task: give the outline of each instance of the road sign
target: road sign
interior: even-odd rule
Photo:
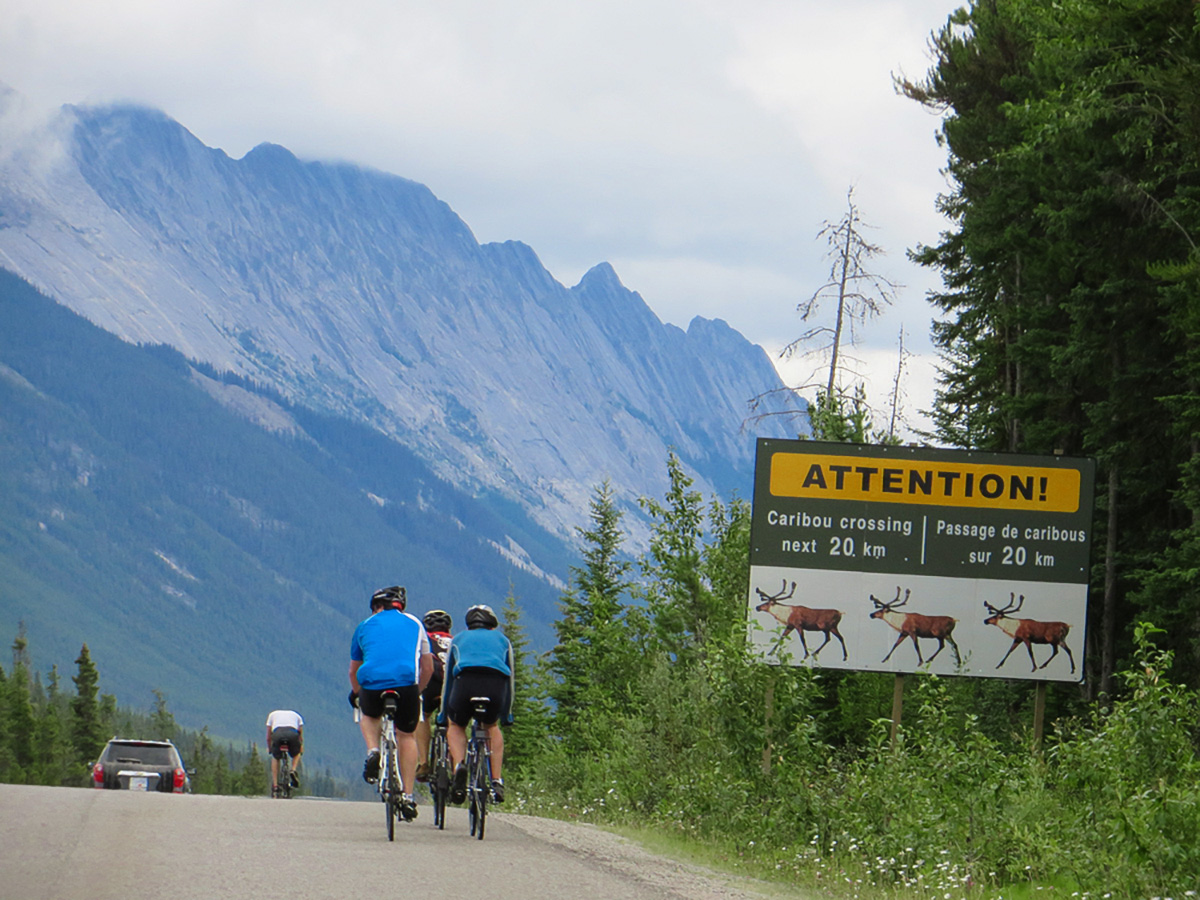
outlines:
[[[1088,459],[919,448],[762,439],[758,441],[751,535],[749,615],[752,646],[768,660],[837,668],[1082,681],[1095,461]]]

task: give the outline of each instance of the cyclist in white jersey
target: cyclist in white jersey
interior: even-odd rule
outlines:
[[[282,757],[283,745],[287,744],[287,751],[292,760],[290,780],[293,788],[299,787],[299,769],[302,752],[303,732],[304,723],[302,717],[294,710],[274,710],[268,716],[266,722],[266,742],[270,756],[271,782],[274,793],[278,788],[279,762]]]

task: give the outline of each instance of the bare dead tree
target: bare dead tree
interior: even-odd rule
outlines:
[[[768,399],[784,392],[791,396],[804,389],[817,389],[816,404],[808,409],[810,427],[826,439],[869,439],[871,413],[867,408],[863,384],[843,389],[838,378],[848,358],[859,364],[845,350],[857,343],[859,326],[878,315],[893,302],[895,292],[903,286],[869,270],[870,259],[884,254],[882,248],[866,240],[863,231],[871,226],[863,222],[853,198],[854,187],[847,190],[847,211],[837,222],[825,221],[816,237],[825,239],[828,246],[826,257],[831,261],[829,281],[816,290],[809,300],[796,306],[803,322],[818,321],[831,302],[834,306],[832,324],[816,324],[784,347],[780,355],[784,360],[798,356],[818,357],[822,360],[802,384],[764,392],[748,401],[753,414],[746,422],[753,423],[772,415],[793,413],[758,412]],[[900,362],[892,395],[891,423],[886,437],[893,438],[902,395],[900,384],[906,356],[901,342]],[[834,437],[843,430],[851,437]],[[836,425],[844,419],[845,428]]]
[[[912,354],[905,349],[904,342],[905,335],[903,326],[901,326],[898,340],[899,346],[898,361],[889,402],[890,408],[889,423],[887,432],[888,438],[894,438],[898,421],[902,418],[903,402],[906,396],[903,386],[903,377],[908,359]]]
[[[824,386],[827,397],[833,398],[839,391],[838,373],[843,362],[844,348],[857,342],[857,327],[881,313],[884,307],[892,304],[895,293],[901,286],[868,269],[870,259],[885,254],[882,248],[866,240],[862,230],[871,227],[862,221],[850,187],[847,192],[847,212],[836,222],[826,221],[817,236],[825,239],[828,245],[826,256],[831,262],[829,281],[820,287],[809,300],[796,306],[802,321],[816,321],[830,302],[834,304],[833,323],[816,324],[786,346],[781,354],[786,360],[797,354],[828,356],[828,371]]]

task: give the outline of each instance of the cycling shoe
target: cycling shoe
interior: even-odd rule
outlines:
[[[468,771],[465,763],[460,763],[455,770],[450,791],[450,802],[456,804],[460,804],[464,802],[466,798],[466,786],[468,775]]]
[[[400,804],[400,812],[404,820],[407,822],[415,820],[418,816],[418,812],[415,799],[411,794],[406,794],[401,797]]]
[[[380,766],[380,752],[376,750],[369,753],[364,764],[363,775],[364,781],[373,784],[378,781]]]

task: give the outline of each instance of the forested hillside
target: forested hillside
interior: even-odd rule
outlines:
[[[164,692],[180,720],[231,738],[257,731],[262,714],[282,704],[303,708],[323,737],[313,745],[343,762],[358,751],[343,707],[349,635],[366,612],[369,593],[382,584],[405,583],[418,607],[441,606],[457,614],[482,597],[497,603],[512,587],[522,598],[541,646],[549,642],[556,592],[550,581],[520,567],[520,549],[554,560],[565,577],[569,548],[530,522],[506,500],[461,494],[431,474],[411,453],[368,428],[314,414],[197,370],[172,349],[130,346],[47,299],[10,274],[0,272],[0,548],[0,633],[11,633],[23,619],[37,649],[51,659],[73,659],[83,642],[108,663],[108,690],[129,705],[148,703],[153,689]],[[287,428],[270,432],[212,398],[219,391],[234,391]]]
[[[12,668],[0,667],[0,782],[64,786],[91,787],[90,765],[96,762],[109,737],[116,736],[141,740],[170,740],[178,747],[194,793],[256,795],[269,796],[269,759],[261,740],[221,743],[213,739],[206,726],[198,730],[179,727],[163,693],[154,692],[152,707],[142,710],[118,704],[115,695],[102,692],[103,676],[86,643],[80,649],[68,682],[57,663],[50,664],[45,677],[33,664],[34,655],[27,634],[20,628],[11,646]],[[329,771],[313,766],[306,771],[300,793],[329,797],[346,796],[346,784],[334,779]]]
[[[941,205],[955,225],[940,244],[919,249],[919,260],[942,274],[946,287],[932,299],[942,314],[934,329],[947,366],[935,411],[938,438],[958,447],[1094,456],[1098,463],[1097,522],[1091,641],[1088,682],[1093,696],[1113,691],[1113,673],[1130,652],[1133,621],[1147,615],[1160,624],[1192,683],[1200,676],[1200,286],[1200,42],[1197,5],[1180,2],[972,2],[933,37],[934,65],[925,79],[902,84],[907,95],[945,114],[942,132],[952,183]]]

